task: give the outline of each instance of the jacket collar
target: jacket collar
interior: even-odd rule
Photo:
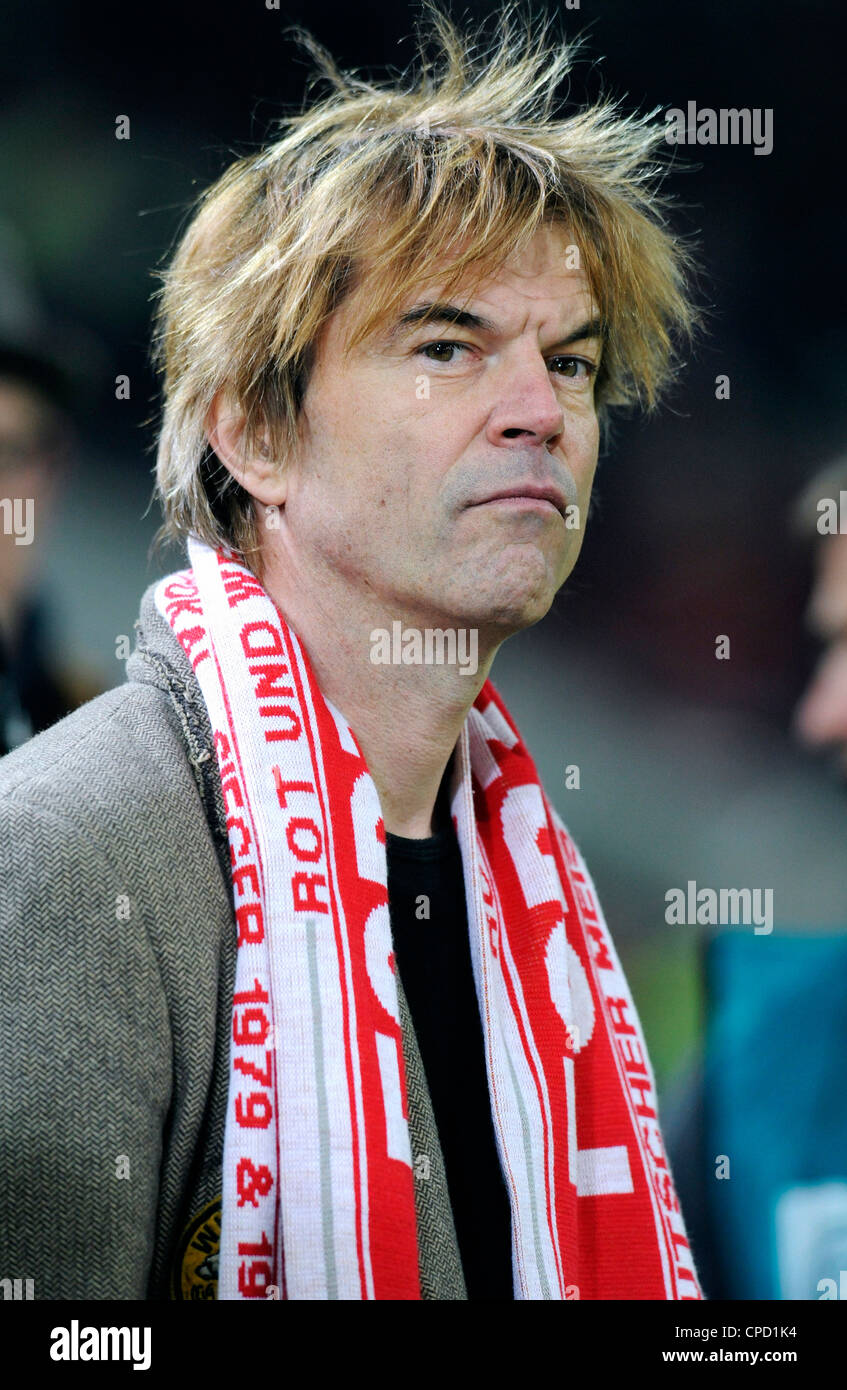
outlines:
[[[224,869],[225,882],[230,883],[230,855],[226,822],[226,813],[211,725],[199,684],[187,656],[169,624],[157,609],[154,598],[159,580],[146,589],[141,600],[139,617],[135,623],[136,646],[126,662],[127,679],[131,682],[156,686],[166,694],[177,714],[182,732],[186,756],[193,773],[213,837],[218,857]]]

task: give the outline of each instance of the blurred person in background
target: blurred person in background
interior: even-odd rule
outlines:
[[[847,927],[847,899],[841,924],[825,929],[815,925],[814,885],[810,882],[807,921],[780,922],[772,936],[755,938],[740,932],[719,932],[704,941],[705,1037],[702,1060],[668,1109],[667,1140],[705,1293],[710,1299],[847,1299]],[[838,776],[847,777],[847,458],[842,457],[813,477],[793,506],[789,526],[795,538],[813,547],[814,578],[806,615],[807,627],[825,646],[794,712],[793,733],[810,751],[832,750]]]
[[[847,778],[847,460],[847,456],[838,459],[815,477],[803,491],[794,509],[794,527],[796,534],[814,546],[815,579],[805,619],[809,630],[823,645],[823,652],[795,712],[794,729],[801,741],[812,750],[833,749],[840,775]]]
[[[19,259],[13,256],[0,233],[0,756],[24,742],[97,694],[103,688],[85,672],[59,663],[50,645],[50,597],[42,591],[40,576],[50,526],[74,452],[73,380],[54,348],[57,331],[47,324],[25,279]]]

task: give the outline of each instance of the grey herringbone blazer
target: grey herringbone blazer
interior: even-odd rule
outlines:
[[[127,664],[128,683],[99,697],[0,761],[0,1279],[33,1279],[36,1299],[206,1298],[215,1296],[229,1040],[236,944],[225,818],[211,731],[197,681],[176,638],[153,604],[151,585],[142,600],[136,647]],[[422,1294],[427,1299],[466,1299],[440,1147],[421,1059],[401,985],[400,996],[412,1150],[417,1162],[415,1184]]]

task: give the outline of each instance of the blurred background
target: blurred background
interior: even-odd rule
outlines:
[[[847,449],[842,88],[834,17],[822,1],[679,5],[670,0],[585,0],[562,19],[588,45],[569,89],[576,103],[610,90],[637,108],[773,108],[774,151],[762,158],[749,145],[680,147],[669,184],[677,229],[698,244],[708,328],[666,406],[652,420],[618,419],[598,471],[595,502],[580,563],[545,622],[504,645],[493,674],[537,761],[546,787],[585,854],[637,1001],[657,1076],[674,1169],[706,1290],[714,1296],[821,1298],[820,1280],[847,1268],[847,1120],[843,1104],[847,917],[847,805],[841,765],[799,747],[791,718],[821,651],[803,625],[817,547],[791,537],[788,512],[800,488]],[[159,515],[150,505],[157,396],[147,357],[154,275],[177,237],[195,197],[236,156],[265,142],[275,118],[301,103],[309,66],[283,30],[301,22],[347,67],[403,67],[412,56],[413,5],[379,0],[365,8],[320,0],[186,5],[38,5],[6,0],[0,61],[0,498],[34,497],[38,521],[31,546],[0,535],[0,628],[7,673],[4,715],[10,744],[124,677],[122,657],[144,587],[183,557],[147,558]],[[774,933],[666,924],[665,893],[692,880],[700,886],[773,890]],[[453,17],[483,18],[494,5],[452,6]],[[729,637],[730,659],[716,659],[717,637]],[[729,399],[716,397],[717,376],[729,376]],[[567,766],[579,766],[579,787],[565,785]],[[129,139],[115,138],[118,118],[129,119]]]

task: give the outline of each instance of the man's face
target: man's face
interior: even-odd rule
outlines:
[[[836,534],[828,537],[819,543],[816,580],[810,601],[807,619],[808,626],[826,645],[816,670],[795,712],[795,728],[803,741],[813,748],[834,745],[838,748],[841,771],[847,776],[847,535]]]
[[[341,351],[352,319],[353,295],[339,307],[320,339],[302,409],[302,446],[286,473],[285,542],[300,573],[318,582],[328,571],[390,619],[401,615],[479,627],[501,638],[540,619],[577,562],[599,446],[593,386],[601,346],[599,326],[583,272],[564,267],[569,239],[563,228],[545,228],[501,272],[481,286],[457,318],[455,293],[437,322],[419,323],[422,306],[442,302],[437,282],[410,294],[398,319],[345,356]],[[552,501],[528,495],[549,490]],[[353,294],[368,295],[367,280]]]

